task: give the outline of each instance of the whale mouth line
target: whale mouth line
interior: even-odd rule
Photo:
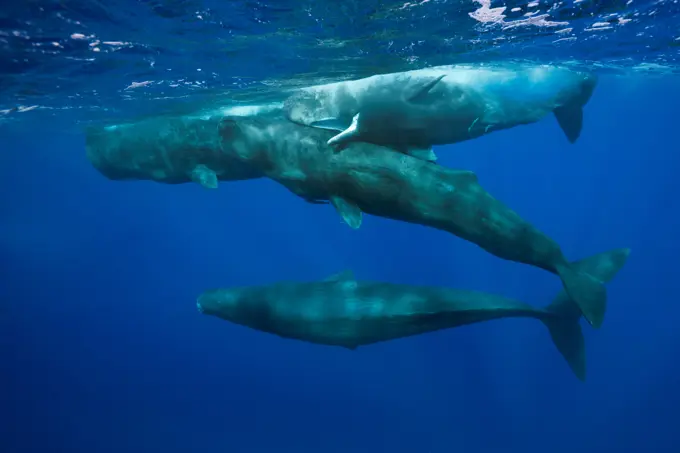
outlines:
[[[199,301],[196,302],[196,307],[198,311],[198,312],[203,314],[205,312],[204,309]]]

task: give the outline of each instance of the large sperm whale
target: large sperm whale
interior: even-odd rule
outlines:
[[[427,160],[437,160],[431,146],[456,143],[515,126],[537,122],[550,113],[554,114],[569,142],[573,143],[580,137],[583,121],[583,108],[590,98],[597,83],[596,75],[558,66],[536,65],[459,66],[434,67],[411,71],[376,75],[360,79],[308,87],[298,90],[284,101],[284,111],[288,119],[299,124],[332,130],[336,133],[327,142],[340,149],[348,143],[359,141],[385,146]]]
[[[258,286],[219,288],[205,291],[197,298],[197,308],[201,313],[285,338],[352,349],[362,346],[490,320],[514,317],[527,317],[539,320],[545,324],[555,345],[577,377],[584,381],[586,374],[585,343],[579,323],[581,312],[563,289],[548,307],[538,308],[505,297],[481,292],[440,287],[403,285],[384,282],[356,280],[350,270],[330,276],[322,281],[304,282],[280,282]],[[610,281],[625,263],[629,253],[629,249],[618,249],[575,263],[574,267],[605,282]]]

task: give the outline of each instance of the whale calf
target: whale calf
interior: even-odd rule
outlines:
[[[276,181],[308,202],[317,203],[329,202],[348,225],[356,230],[361,226],[363,213],[440,229],[471,242],[500,258],[532,265],[558,275],[569,294],[579,306],[588,322],[595,327],[601,327],[606,307],[606,291],[601,281],[589,274],[581,271],[566,259],[558,244],[483,189],[473,172],[451,169],[367,143],[350,143],[342,153],[336,153],[327,142],[332,133],[326,130],[302,126],[284,119],[257,117],[223,119],[220,125],[223,151],[241,159],[243,165],[259,169],[263,175]]]
[[[597,82],[596,75],[558,66],[539,65],[469,66],[459,65],[434,67],[404,72],[376,75],[356,80],[338,82],[303,88],[284,100],[284,112],[288,119],[299,124],[332,130],[336,133],[327,143],[340,147],[350,142],[361,141],[384,146],[427,160],[437,160],[431,146],[456,143],[515,126],[537,122],[550,113],[554,114],[569,142],[573,143],[580,137],[583,121],[583,108],[590,98]]]
[[[349,270],[315,282],[280,282],[259,286],[211,289],[204,292],[197,299],[198,312],[285,338],[352,349],[362,346],[490,320],[514,317],[527,317],[541,320],[548,329],[555,345],[577,377],[585,381],[586,371],[584,340],[579,323],[581,312],[563,289],[549,306],[542,308],[536,308],[521,302],[488,293],[440,287],[417,286],[371,281],[357,281]],[[610,281],[625,263],[629,253],[629,249],[617,249],[574,264],[575,268],[591,274],[604,282]]]

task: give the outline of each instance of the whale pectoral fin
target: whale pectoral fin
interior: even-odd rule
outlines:
[[[445,74],[437,77],[433,78],[426,82],[422,83],[418,83],[415,87],[411,88],[409,93],[405,97],[408,102],[414,103],[423,102],[432,89],[445,77]]]
[[[554,110],[554,114],[560,127],[566,136],[569,142],[573,144],[579,137],[582,129],[583,121],[583,108],[579,105],[564,105],[566,106],[559,107]]]
[[[347,143],[351,141],[358,135],[359,131],[358,124],[360,115],[358,112],[353,118],[351,124],[344,130],[327,141],[327,145],[342,145]]]
[[[323,280],[329,282],[333,281],[337,282],[350,281],[354,281],[355,277],[352,270],[348,269],[331,275]]]
[[[309,125],[312,127],[323,129],[338,131],[343,131],[349,127],[351,123],[349,123],[338,118],[326,118],[321,120],[313,122]]]
[[[195,166],[190,175],[191,180],[199,184],[205,188],[212,189],[218,188],[218,181],[216,173],[203,164],[200,164]]]
[[[341,197],[333,196],[330,199],[331,203],[342,218],[352,229],[357,229],[361,226],[362,220],[362,212],[356,204]]]
[[[424,149],[420,148],[407,148],[404,153],[416,158],[427,161],[433,162],[437,161],[438,157],[431,148]]]

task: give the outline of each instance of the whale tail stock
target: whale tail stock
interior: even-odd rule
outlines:
[[[568,103],[554,109],[553,113],[560,127],[566,136],[569,142],[573,144],[579,138],[583,124],[583,108],[590,99],[597,83],[596,77],[591,75],[586,78],[581,84],[579,88],[579,92],[569,99]]]
[[[583,311],[582,307],[572,298],[568,292],[562,289],[551,303],[544,310],[549,314],[541,319],[548,329],[554,344],[565,359],[576,376],[581,380],[585,380],[586,371],[585,344],[579,321]],[[625,263],[630,253],[630,248],[621,248],[602,253],[571,264],[572,271],[584,274],[601,284],[611,281]],[[601,311],[598,315],[601,322],[604,316],[605,306],[601,306]]]

